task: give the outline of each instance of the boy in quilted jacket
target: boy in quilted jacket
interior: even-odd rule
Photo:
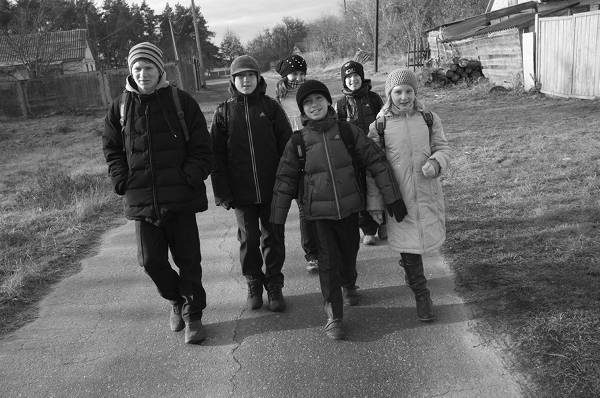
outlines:
[[[296,97],[298,106],[302,114],[304,127],[299,133],[304,146],[305,162],[303,168],[293,138],[288,142],[278,167],[271,212],[271,221],[277,225],[285,223],[291,200],[296,196],[302,201],[307,219],[315,222],[319,247],[319,278],[327,320],[324,331],[328,337],[334,339],[343,339],[345,335],[342,322],[344,298],[356,298],[356,259],[359,245],[358,212],[364,208],[364,200],[357,181],[353,160],[359,160],[371,173],[377,186],[381,191],[389,212],[399,220],[405,216],[405,208],[397,185],[382,151],[355,126],[337,120],[329,91],[323,83],[315,80],[308,80],[299,89]],[[352,148],[344,141],[343,134],[349,134],[353,142]]]
[[[407,69],[396,69],[387,76],[385,87],[386,101],[375,122],[370,126],[369,137],[383,147],[405,201],[408,213],[404,220],[387,220],[388,242],[391,248],[400,253],[400,264],[404,269],[407,284],[415,294],[418,320],[425,322],[435,320],[432,302],[424,273],[422,254],[439,250],[445,239],[445,219],[444,200],[439,176],[449,168],[450,151],[440,118],[434,113],[426,110],[417,99],[418,80],[414,72]],[[368,180],[367,208],[376,221],[381,222],[384,208],[382,198],[372,181]]]

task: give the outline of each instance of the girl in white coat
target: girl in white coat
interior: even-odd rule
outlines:
[[[415,294],[418,318],[422,321],[431,321],[435,319],[432,303],[423,270],[422,254],[439,249],[445,240],[445,214],[443,193],[439,176],[449,168],[450,149],[440,119],[434,112],[428,112],[416,98],[418,83],[416,75],[408,69],[399,69],[391,72],[387,77],[385,86],[386,102],[378,115],[378,119],[369,126],[369,137],[384,147],[387,158],[393,169],[408,211],[407,216],[400,222],[388,220],[388,241],[391,248],[399,252],[401,256],[400,265],[404,268],[406,282]],[[380,195],[372,180],[368,180],[367,208],[374,220],[381,222],[384,208]]]

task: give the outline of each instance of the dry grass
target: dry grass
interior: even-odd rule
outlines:
[[[48,118],[6,122],[2,126],[2,161],[0,165],[0,188],[2,213],[0,219],[0,332],[6,332],[14,329],[35,315],[32,305],[44,294],[52,283],[78,269],[78,261],[89,253],[96,243],[99,234],[114,223],[121,207],[109,184],[101,152],[99,135],[102,128],[102,118],[53,116]]]
[[[448,239],[445,252],[457,274],[457,286],[494,335],[504,335],[517,359],[516,367],[531,377],[534,386],[530,392],[531,396],[589,397],[600,396],[600,337],[598,330],[600,319],[600,233],[599,168],[600,146],[600,102],[594,101],[551,99],[536,95],[479,93],[470,88],[456,88],[457,93],[450,98],[451,90],[424,92],[426,99],[441,116],[455,153],[451,171],[444,181],[448,216]]]

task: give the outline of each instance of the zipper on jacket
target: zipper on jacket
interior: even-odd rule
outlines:
[[[246,95],[244,97],[244,102],[246,122],[247,124],[248,137],[250,148],[250,153],[252,165],[253,178],[254,180],[257,200],[257,204],[262,202],[258,177],[254,149],[252,133],[249,115],[248,103]]]
[[[328,167],[332,181],[332,185],[334,193],[334,199],[338,215],[338,219],[341,219],[341,213],[337,190],[336,186],[336,182],[329,154],[329,150],[327,142],[327,133],[325,130],[322,135],[324,144]]]
[[[410,162],[411,166],[411,174],[413,181],[414,196],[414,200],[416,205],[416,214],[417,220],[416,224],[419,232],[420,244],[424,250],[424,243],[423,230],[421,221],[420,216],[420,205],[418,199],[417,179],[415,175],[414,168],[414,158],[412,148],[414,148],[408,124],[408,115],[404,118],[407,135],[410,142],[410,146],[411,150],[410,152],[411,160]]]
[[[160,215],[159,208],[157,198],[157,194],[155,180],[155,176],[153,168],[152,149],[152,144],[150,127],[150,123],[148,112],[149,105],[147,103],[145,109],[146,129],[146,133],[148,137],[148,151],[150,171],[151,175],[152,187],[152,193],[154,208],[155,215],[157,220],[159,219],[159,213]]]

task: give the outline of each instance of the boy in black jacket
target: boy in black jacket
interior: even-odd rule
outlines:
[[[356,127],[344,122],[338,122],[335,112],[331,106],[332,100],[328,89],[322,82],[310,80],[304,83],[297,92],[297,103],[302,113],[305,127],[300,131],[305,149],[304,173],[302,173],[300,159],[293,139],[288,142],[278,168],[271,213],[271,221],[277,225],[285,223],[291,201],[297,194],[304,205],[306,219],[315,221],[319,246],[319,274],[321,290],[324,298],[324,309],[328,318],[325,328],[326,335],[333,339],[342,339],[345,335],[342,324],[344,296],[356,295],[356,259],[359,245],[358,212],[365,208],[364,197],[358,186],[353,159],[360,161],[370,172],[383,195],[385,203],[389,204],[388,210],[400,221],[406,213],[400,191],[384,153]],[[343,138],[343,134],[350,134],[353,142],[352,150],[347,146]]]
[[[371,79],[365,79],[363,65],[354,61],[348,61],[341,66],[342,93],[345,95],[337,101],[336,108],[339,120],[344,120],[357,126],[367,135],[369,131],[369,126],[376,118],[379,111],[383,107],[383,102],[380,96],[371,90]],[[365,209],[359,213],[359,225],[364,235],[362,242],[366,245],[372,245],[376,244],[376,236],[379,231],[379,237],[383,239],[387,238],[385,222],[379,225]],[[366,174],[364,169],[361,169],[359,177],[361,187],[366,188]],[[363,190],[366,196],[366,189]]]
[[[242,55],[234,60],[231,65],[230,99],[219,105],[214,117],[211,133],[216,164],[211,177],[216,204],[228,210],[233,208],[237,219],[242,273],[246,278],[248,286],[247,304],[250,309],[259,309],[263,304],[263,286],[267,289],[269,309],[273,311],[284,311],[285,305],[282,290],[284,279],[282,269],[285,257],[284,234],[283,228],[273,228],[269,221],[271,203],[277,165],[292,131],[285,113],[277,102],[265,94],[266,84],[260,73],[258,63],[250,55]],[[265,271],[261,270],[264,262]]]

